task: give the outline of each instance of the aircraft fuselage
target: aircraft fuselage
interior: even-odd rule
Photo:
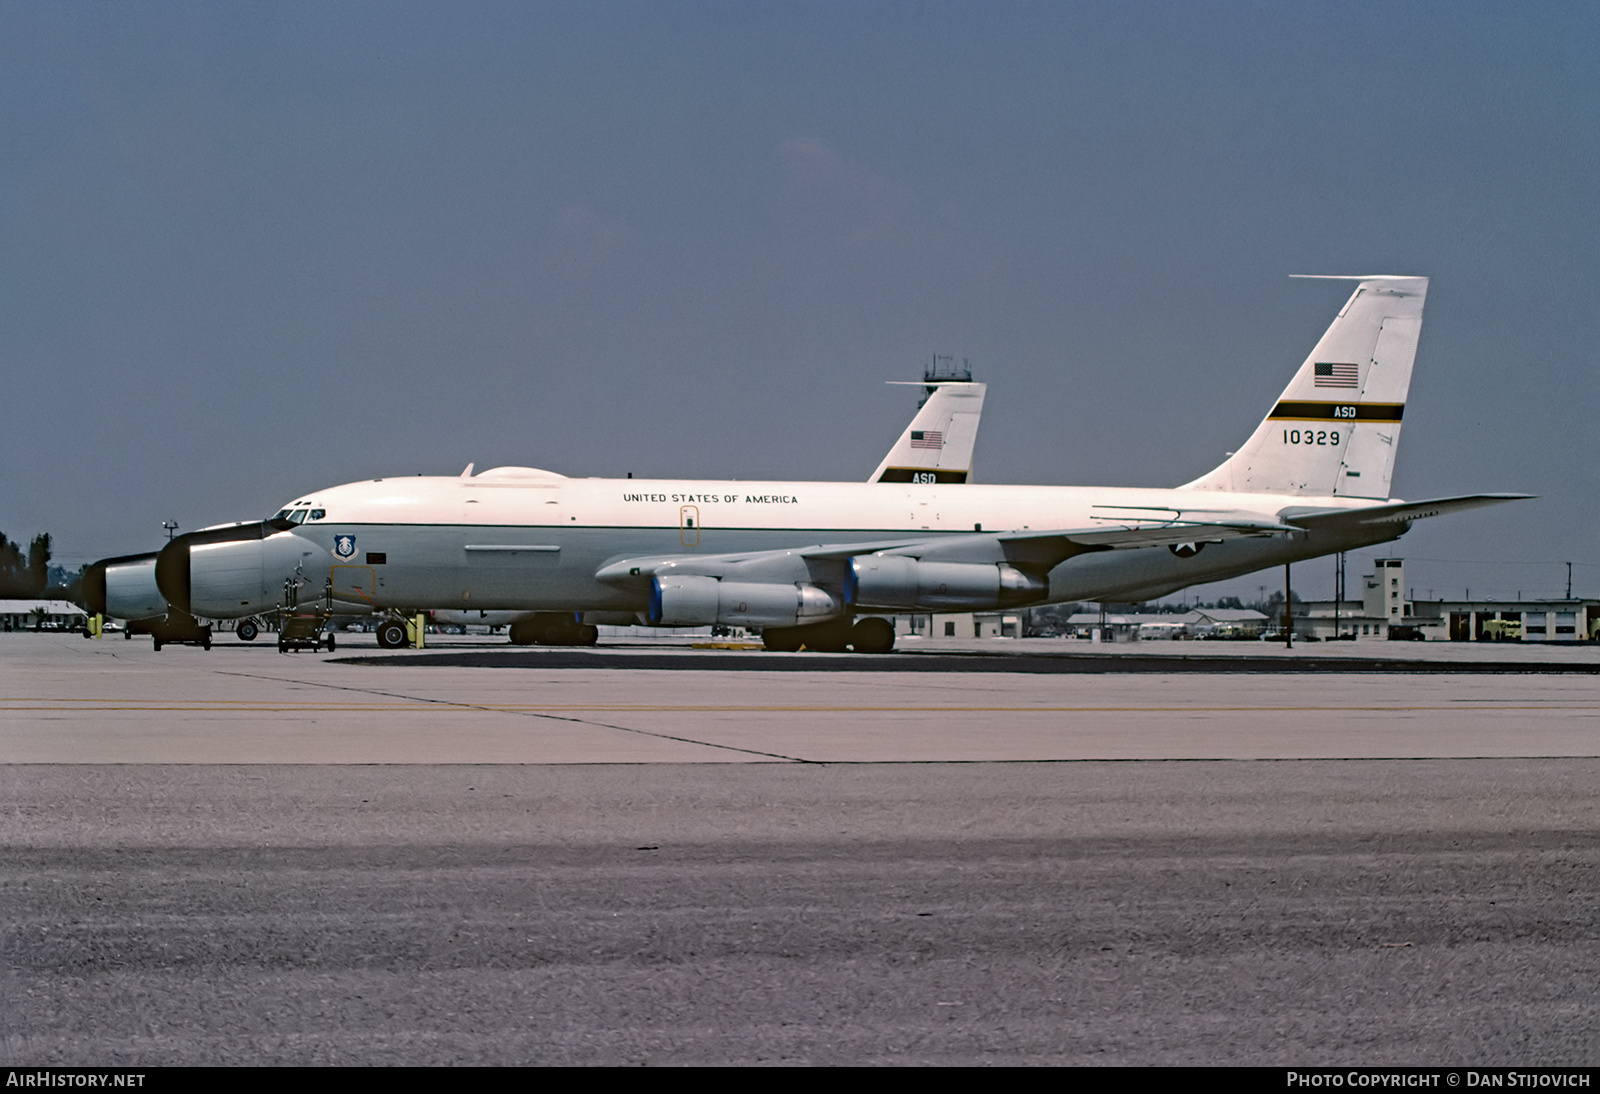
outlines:
[[[292,576],[314,596],[330,581],[337,602],[378,611],[453,604],[472,609],[575,611],[643,611],[644,586],[597,575],[626,558],[672,556],[678,566],[699,557],[744,552],[778,552],[812,546],[934,541],[951,536],[982,543],[979,533],[1025,533],[1231,517],[1270,520],[1289,507],[1361,508],[1369,499],[1226,493],[1209,490],[813,482],[570,479],[552,475],[485,473],[475,478],[392,478],[349,484],[305,495],[284,511],[305,515],[301,523],[245,541],[197,542],[187,548],[192,611],[207,617],[238,617],[270,609],[281,601],[284,580]],[[1075,555],[1049,569],[1047,595],[1033,602],[1144,597],[1281,563],[1395,538],[1406,526],[1389,524],[1341,534],[1297,533],[1165,547],[1091,551]],[[836,578],[812,566],[803,578],[827,588]]]

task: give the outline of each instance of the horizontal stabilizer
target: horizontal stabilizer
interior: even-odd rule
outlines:
[[[1532,499],[1535,495],[1515,493],[1497,493],[1454,497],[1411,502],[1396,502],[1354,509],[1290,508],[1279,512],[1280,520],[1305,529],[1353,528],[1388,523],[1404,523],[1435,516],[1478,508],[1510,501]]]

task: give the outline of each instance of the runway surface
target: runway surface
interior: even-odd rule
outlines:
[[[589,1062],[1596,1064],[1600,1013],[1600,695],[1586,674],[936,673],[754,670],[366,665],[258,648],[149,650],[148,643],[7,634],[0,639],[4,1061],[13,1064]]]

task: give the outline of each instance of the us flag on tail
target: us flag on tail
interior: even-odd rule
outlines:
[[[1318,387],[1355,389],[1358,384],[1358,365],[1343,363],[1314,363],[1314,386]]]

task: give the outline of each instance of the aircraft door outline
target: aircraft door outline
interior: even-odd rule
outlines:
[[[375,573],[374,567],[361,565],[336,565],[330,566],[330,579],[333,596],[337,599],[349,602],[363,602],[373,605],[376,588]]]

